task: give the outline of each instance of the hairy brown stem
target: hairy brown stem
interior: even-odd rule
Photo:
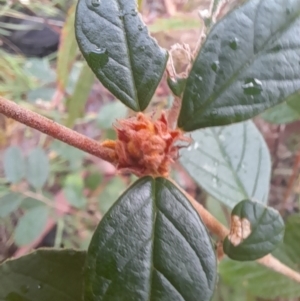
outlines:
[[[111,150],[104,147],[98,142],[70,129],[51,120],[31,111],[21,107],[15,103],[4,98],[0,96],[0,112],[4,115],[28,126],[59,140],[95,156],[112,163],[114,162],[114,152]]]
[[[169,179],[189,200],[193,206],[200,216],[206,227],[222,241],[226,238],[230,231],[223,225],[213,216],[199,203],[191,196],[185,191],[179,187],[177,183],[170,179]],[[256,261],[259,262],[258,263],[289,278],[299,283],[300,283],[300,274],[292,269],[285,265],[277,259],[270,254]]]

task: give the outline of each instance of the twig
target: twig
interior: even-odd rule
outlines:
[[[226,238],[230,231],[223,225],[213,216],[199,203],[193,198],[185,191],[178,186],[178,184],[171,179],[169,179],[189,200],[193,206],[200,216],[202,220],[208,229],[217,236],[222,242]],[[277,259],[270,254],[256,261],[259,262],[258,263],[289,278],[299,283],[300,283],[300,274],[292,269],[285,265]]]
[[[176,122],[178,118],[181,107],[181,103],[182,101],[180,97],[174,96],[174,100],[172,106],[169,111],[168,113],[167,120],[168,118],[168,123],[171,128],[174,128],[176,126]]]
[[[39,131],[68,144],[95,156],[112,163],[114,162],[114,152],[110,149],[103,147],[100,143],[53,121],[38,114],[26,109],[19,106],[15,103],[4,98],[0,96],[0,112],[6,116],[24,124]]]

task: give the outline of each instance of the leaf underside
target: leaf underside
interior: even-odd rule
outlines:
[[[196,300],[206,301],[210,300],[215,287],[216,273],[216,260],[213,248],[206,229],[198,215],[189,202],[175,186],[165,179],[145,177],[139,180],[124,193],[104,217],[100,223],[93,237],[88,251],[85,275],[85,301],[134,300]]]
[[[248,198],[254,198],[263,203],[267,203],[268,197],[271,168],[271,162],[268,148],[262,136],[251,120],[246,122],[235,124],[229,126],[208,128],[199,130],[192,133],[191,137],[194,141],[189,148],[183,148],[181,151],[180,161],[183,166],[199,185],[215,198],[227,206],[233,208],[240,200]]]
[[[261,0],[252,0],[233,11],[217,24],[213,28],[207,38],[196,59],[186,84],[178,125],[186,131],[190,131],[200,128],[220,125],[224,125],[249,119],[271,107],[284,101],[287,97],[300,89],[300,4],[299,0],[279,0],[275,1]]]
[[[158,46],[155,40],[150,37],[147,28],[139,16],[136,9],[136,2],[133,0],[113,0],[109,1],[99,0],[80,0],[77,7],[75,27],[77,40],[82,53],[93,71],[105,87],[126,105],[135,111],[142,111],[147,107],[164,72],[168,57],[167,52]]]
[[[228,237],[224,240],[223,247],[225,253],[232,259],[240,261],[249,261],[258,259],[270,253],[282,242],[284,234],[284,223],[279,213],[275,210],[273,208],[267,207],[259,203],[248,200],[245,200],[236,205],[231,214],[231,216],[236,216],[243,220],[244,219],[250,222],[251,228],[251,232],[249,236],[236,246],[232,244]]]

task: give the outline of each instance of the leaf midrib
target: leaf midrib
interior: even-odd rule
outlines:
[[[213,137],[214,136],[220,151],[228,165],[229,170],[231,171],[234,178],[238,186],[241,190],[241,192],[246,196],[244,197],[248,197],[248,194],[244,186],[233,167],[232,163],[227,154],[224,150],[222,146],[221,142],[218,136],[215,132],[213,128],[211,131],[213,133]]]
[[[125,22],[124,20],[126,16],[126,13],[121,19],[121,21],[123,29],[124,38],[126,43],[125,42],[126,50],[128,55],[130,68],[127,68],[130,70],[130,74],[133,84],[134,92],[135,96],[135,100],[137,107],[138,111],[140,111],[140,105],[137,92],[136,84],[133,71],[133,59],[129,50],[129,44],[127,36],[127,32]],[[117,6],[118,6],[118,10],[121,11],[121,6],[119,0],[116,0]]]
[[[151,301],[152,297],[152,288],[154,269],[155,271],[154,262],[154,253],[155,247],[154,249],[155,237],[155,229],[156,225],[157,213],[158,208],[156,202],[156,181],[152,179],[152,186],[153,204],[153,209],[154,215],[152,231],[151,238],[152,242],[151,259],[151,268],[149,280],[149,290],[150,292],[148,297],[148,301]]]
[[[223,93],[226,89],[232,85],[238,77],[243,70],[254,62],[256,58],[258,58],[265,49],[269,42],[274,36],[284,32],[288,27],[288,26],[294,22],[299,18],[300,14],[300,12],[297,13],[299,14],[295,14],[295,17],[290,19],[289,18],[290,22],[288,22],[283,26],[278,29],[273,35],[269,37],[259,50],[237,70],[222,86],[219,90],[211,95],[208,99],[204,101],[203,105],[192,113],[194,115],[199,115],[197,114],[203,115],[205,109]],[[189,124],[193,123],[193,119],[191,119],[191,123],[186,123],[186,128]],[[199,54],[200,57],[201,52],[201,48]]]

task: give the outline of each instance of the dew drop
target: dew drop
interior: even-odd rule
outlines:
[[[244,94],[249,95],[257,95],[261,94],[262,90],[262,82],[257,79],[253,78],[247,78],[242,86],[243,90],[244,90]]]
[[[220,142],[221,141],[223,141],[223,143],[226,139],[225,135],[219,135]]]
[[[217,177],[213,177],[212,180],[213,187],[217,187],[218,182],[218,178]]]
[[[141,46],[140,48],[143,52],[145,50],[145,46]]]
[[[138,28],[141,32],[143,30],[143,26],[141,25],[139,25]]]
[[[196,73],[196,78],[200,81],[204,80],[203,79],[202,76],[201,76],[197,74]]]
[[[232,50],[236,50],[238,48],[238,44],[239,42],[238,38],[235,37],[235,38],[230,41],[229,44],[229,45]]]
[[[127,13],[123,10],[120,10],[119,17],[121,20],[126,14]]]
[[[89,55],[89,59],[92,63],[94,68],[102,68],[106,65],[109,60],[108,52],[106,48],[97,48],[96,50],[91,52]]]
[[[217,72],[219,70],[220,66],[219,65],[219,61],[216,61],[211,64],[211,69],[215,72]]]
[[[194,150],[198,149],[199,148],[199,144],[200,143],[196,142],[194,144]]]
[[[136,9],[132,9],[130,13],[132,17],[133,16],[137,16],[137,10]]]
[[[40,284],[37,286],[38,289],[42,289],[43,288],[42,284]]]
[[[92,2],[92,6],[97,7],[100,5],[100,0],[92,0],[91,4]]]

